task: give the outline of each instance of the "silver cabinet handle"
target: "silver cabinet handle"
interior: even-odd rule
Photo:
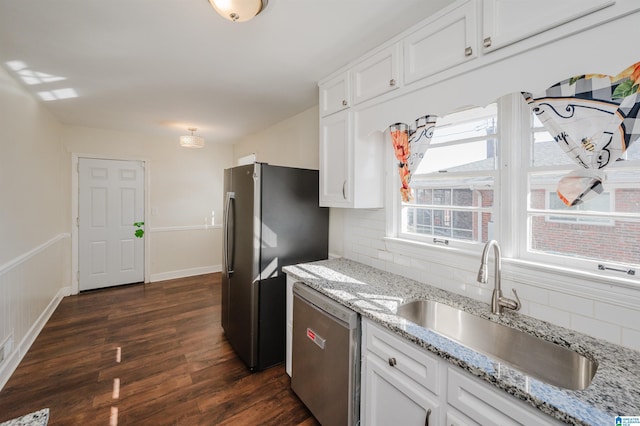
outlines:
[[[473,51],[471,47],[466,47],[464,52],[465,56],[471,56],[473,53]]]
[[[346,185],[347,181],[345,180],[343,183],[342,191],[343,197],[346,201],[347,198],[346,193]]]
[[[492,45],[492,41],[491,37],[485,37],[483,41],[483,46],[486,47],[490,47]]]
[[[428,409],[426,413],[425,426],[429,426],[429,420],[432,410],[430,409]]]
[[[343,106],[347,106],[348,104],[347,100],[343,100],[342,103]]]
[[[391,79],[389,83],[389,85],[393,87],[394,86],[396,85],[396,81],[395,79]]]
[[[390,357],[388,360],[388,362],[391,367],[395,367],[397,365],[397,361],[396,360],[394,357]]]

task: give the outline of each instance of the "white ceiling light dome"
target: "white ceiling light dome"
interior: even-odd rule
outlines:
[[[250,20],[260,13],[267,6],[268,0],[208,0],[212,6],[221,16],[233,22],[244,22]]]
[[[204,140],[202,137],[194,135],[194,133],[198,128],[187,128],[192,133],[189,135],[180,136],[180,146],[190,148],[200,148],[204,147]]]

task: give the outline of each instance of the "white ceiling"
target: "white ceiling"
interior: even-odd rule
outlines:
[[[450,3],[453,0],[270,0],[267,9],[252,21],[235,24],[220,17],[205,0],[0,0],[0,65],[38,98],[45,97],[48,108],[63,124],[132,131],[175,138],[192,126],[209,142],[230,143],[316,105],[318,101],[317,81],[364,53]]]

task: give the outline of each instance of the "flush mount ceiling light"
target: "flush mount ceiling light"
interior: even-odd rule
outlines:
[[[266,8],[268,0],[208,0],[212,7],[223,17],[234,22],[244,22],[253,18]]]
[[[204,145],[204,140],[202,137],[196,136],[193,134],[198,128],[187,128],[192,133],[189,135],[180,136],[180,146],[184,147],[193,148],[202,148]]]

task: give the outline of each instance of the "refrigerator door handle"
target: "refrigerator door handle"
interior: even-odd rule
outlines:
[[[236,199],[235,198],[235,192],[227,192],[226,202],[225,207],[224,213],[225,233],[223,241],[224,241],[224,256],[225,270],[229,278],[233,273],[233,260],[229,254],[229,234],[231,230],[231,227],[229,223],[229,219],[231,212],[232,200]],[[232,233],[234,240],[235,238],[235,233]],[[236,241],[233,241],[234,246]]]

